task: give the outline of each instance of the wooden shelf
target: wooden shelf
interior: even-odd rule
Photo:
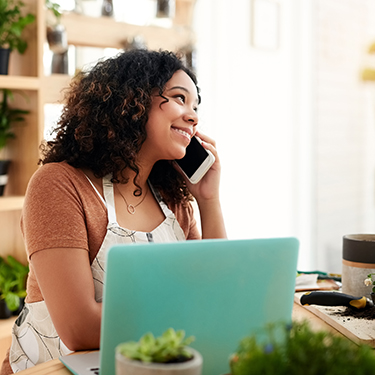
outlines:
[[[51,74],[53,75],[42,77],[43,96],[43,100],[42,98],[43,103],[57,103],[62,102],[63,98],[63,89],[69,87],[69,83],[72,78],[71,76],[62,74]]]
[[[0,197],[0,212],[17,210],[21,210],[23,206],[24,201],[24,197],[22,196],[10,196],[8,197]]]
[[[3,88],[11,89],[32,90],[38,90],[40,87],[40,82],[38,78],[34,77],[13,76],[9,75],[0,75],[0,87]]]
[[[12,160],[12,164],[5,196],[0,198],[0,236],[2,240],[0,255],[12,254],[21,261],[26,261],[25,248],[20,227],[21,212],[24,202],[24,196],[29,180],[38,167],[37,163],[40,156],[39,145],[44,136],[45,117],[44,119],[45,103],[62,103],[64,96],[63,90],[68,87],[72,77],[62,74],[44,75],[44,58],[48,12],[45,5],[45,0],[24,0],[27,10],[36,16],[35,24],[29,25],[25,31],[28,47],[24,54],[13,51],[11,55],[9,70],[9,75],[0,75],[0,88],[14,90],[26,91],[26,95],[15,95],[13,104],[15,108],[21,108],[30,112],[25,116],[25,126],[15,127],[16,138],[12,141],[5,151],[5,156]],[[195,43],[195,38],[191,27],[194,5],[197,0],[176,0],[176,11],[172,26],[168,28],[154,25],[146,26],[139,26],[117,21],[110,17],[104,17],[94,18],[72,13],[63,14],[61,22],[67,29],[68,42],[70,45],[103,48],[113,48],[122,49],[125,43],[137,36],[141,36],[149,49],[155,50],[164,49],[174,51],[180,50]],[[3,329],[0,321],[0,331]]]
[[[194,42],[193,33],[190,27],[181,25],[170,28],[165,28],[157,26],[139,26],[116,21],[107,17],[102,17],[98,18],[85,16],[73,13],[63,14],[61,23],[66,27],[68,38],[68,43],[78,46],[84,46],[104,48],[123,48],[127,40],[137,36],[143,36],[148,48],[157,50],[161,48],[173,51],[175,51]]]

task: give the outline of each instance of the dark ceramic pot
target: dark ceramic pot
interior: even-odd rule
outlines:
[[[3,75],[8,75],[9,59],[10,53],[10,49],[0,48],[0,74]]]
[[[11,317],[12,316],[12,312],[11,312],[6,304],[4,299],[0,299],[0,319],[7,319]]]
[[[68,49],[67,33],[65,28],[62,24],[58,24],[50,28],[49,26],[47,29],[47,39],[49,46],[50,50],[54,53],[58,54],[62,54],[66,52]]]
[[[0,196],[3,196],[5,187],[8,181],[8,174],[9,166],[11,162],[10,160],[0,160]]]

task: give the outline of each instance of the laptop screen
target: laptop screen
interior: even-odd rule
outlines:
[[[195,336],[195,341],[190,345],[203,355],[203,375],[221,375],[229,372],[229,357],[236,350],[241,339],[262,329],[267,324],[273,322],[291,322],[298,252],[298,241],[294,238],[275,238],[271,239],[239,240],[205,240],[158,244],[154,243],[127,245],[116,245],[108,251],[104,291],[101,342],[101,374],[115,374],[115,349],[118,344],[127,341],[138,341],[145,333],[151,332],[157,337],[170,327],[176,330],[184,330],[187,336]]]

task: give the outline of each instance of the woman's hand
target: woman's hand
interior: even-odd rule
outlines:
[[[208,171],[203,177],[197,184],[193,184],[186,180],[187,185],[190,191],[194,196],[196,198],[197,202],[205,200],[212,200],[219,199],[219,189],[221,168],[218,153],[216,149],[216,145],[215,141],[199,131],[195,134],[202,140],[202,146],[213,154],[215,158],[215,161]]]
[[[202,230],[202,238],[226,238],[226,232],[219,197],[219,190],[221,167],[219,157],[216,148],[216,144],[214,140],[199,132],[195,133],[202,141],[203,147],[211,152],[215,158],[215,162],[201,180],[196,184],[192,184],[187,180],[186,180],[188,188],[195,198],[199,207]]]

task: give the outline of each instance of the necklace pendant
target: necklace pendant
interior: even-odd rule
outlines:
[[[135,214],[135,207],[131,204],[130,203],[127,207],[128,212],[133,215]]]

